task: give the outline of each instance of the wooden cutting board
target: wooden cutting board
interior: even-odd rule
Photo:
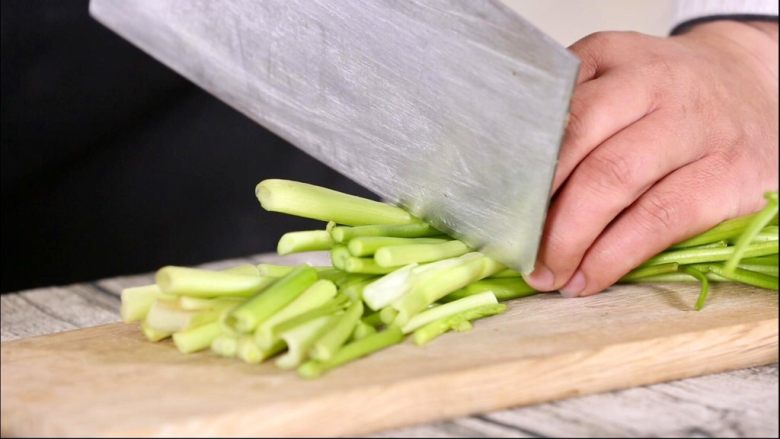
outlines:
[[[170,342],[150,343],[143,338],[136,325],[115,324],[2,343],[2,436],[297,436],[348,435],[508,407],[775,362],[778,358],[778,296],[776,292],[726,284],[714,285],[709,305],[701,312],[692,311],[697,287],[679,285],[619,286],[601,295],[580,299],[563,299],[553,293],[512,301],[506,314],[479,321],[470,333],[447,334],[424,348],[407,342],[335,370],[319,379],[310,382],[266,364],[258,366],[217,357],[207,352],[188,355],[179,354]]]

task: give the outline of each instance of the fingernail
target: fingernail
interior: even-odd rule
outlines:
[[[535,289],[541,291],[548,291],[553,289],[554,285],[554,274],[543,264],[539,263],[536,268],[526,280],[529,285]]]
[[[579,269],[572,277],[566,285],[559,290],[561,295],[564,297],[570,298],[577,297],[579,293],[583,291],[586,285],[586,280],[584,274]]]

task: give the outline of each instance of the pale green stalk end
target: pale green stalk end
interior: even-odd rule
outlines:
[[[140,326],[143,334],[149,341],[156,342],[160,341],[172,335],[172,331],[167,331],[159,330],[150,326],[146,322],[142,322]]]
[[[212,342],[210,347],[212,351],[218,355],[229,358],[235,357],[237,354],[239,337],[223,333],[215,338]]]
[[[295,368],[306,359],[309,351],[314,343],[330,326],[334,321],[334,316],[322,316],[290,330],[282,334],[281,338],[286,344],[288,349],[286,353],[277,359],[275,363],[278,368],[285,369]]]
[[[314,344],[311,349],[309,354],[311,358],[323,361],[329,360],[342,345],[348,340],[356,325],[360,320],[363,313],[363,305],[361,301],[355,301],[350,306],[335,322]]]
[[[214,322],[196,327],[183,331],[177,332],[173,334],[173,341],[178,350],[182,353],[191,353],[209,348],[214,339],[219,336],[222,332],[221,328],[218,322]]]
[[[254,331],[257,326],[261,324],[275,313],[291,302],[309,287],[316,282],[318,278],[316,270],[309,266],[304,265],[298,267],[266,289],[263,293],[254,297],[231,312],[226,321],[227,325],[233,328],[239,333],[244,334]]]
[[[278,179],[269,179],[261,182],[256,186],[255,193],[263,208],[269,211],[284,213],[302,217],[326,221],[332,221],[339,224],[350,225],[398,224],[416,222],[415,218],[403,209],[387,204],[304,183]]]
[[[505,304],[489,304],[469,309],[447,317],[433,321],[414,331],[412,338],[415,344],[419,346],[426,344],[441,335],[451,330],[455,330],[459,332],[470,330],[472,326],[470,322],[482,318],[502,313],[508,308]]]
[[[196,297],[241,296],[250,296],[260,292],[267,283],[259,276],[232,273],[225,271],[213,271],[184,267],[166,266],[156,272],[156,282],[162,292],[167,294],[184,295]]]
[[[128,323],[136,321],[144,320],[154,302],[162,293],[157,284],[142,286],[123,289],[121,293],[121,300],[120,315],[123,322]]]
[[[332,248],[334,243],[329,232],[322,230],[311,230],[309,231],[298,231],[285,233],[278,242],[277,249],[277,254],[282,255],[303,252],[328,250]]]

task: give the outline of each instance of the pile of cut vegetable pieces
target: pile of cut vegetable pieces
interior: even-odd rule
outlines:
[[[182,354],[209,349],[215,354],[257,364],[270,358],[281,369],[296,369],[303,378],[316,378],[331,369],[403,341],[407,335],[420,346],[449,331],[468,331],[475,320],[502,313],[507,307],[502,302],[535,294],[517,272],[430,226],[399,207],[299,182],[273,179],[260,182],[255,191],[263,209],[324,221],[324,229],[286,233],[278,242],[279,255],[312,251],[330,251],[332,266],[242,265],[218,272],[170,265],[156,272],[156,284],[125,289],[122,293],[121,315],[125,322],[141,321],[142,332],[151,342],[170,338]],[[694,308],[701,309],[706,301],[710,282],[735,282],[778,290],[778,194],[774,192],[766,194],[767,204],[760,212],[723,222],[712,229],[680,243],[650,259],[620,280],[625,283],[699,281],[702,291]]]

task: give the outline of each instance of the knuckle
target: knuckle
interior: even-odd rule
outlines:
[[[681,203],[678,196],[674,193],[664,193],[650,192],[641,198],[637,205],[637,213],[636,220],[639,226],[648,232],[655,233],[666,234],[675,228],[679,223],[681,212]]]
[[[596,150],[583,164],[583,172],[592,189],[594,189],[600,192],[613,193],[618,188],[633,187],[636,182],[637,174],[634,169],[632,162],[626,155]]]

